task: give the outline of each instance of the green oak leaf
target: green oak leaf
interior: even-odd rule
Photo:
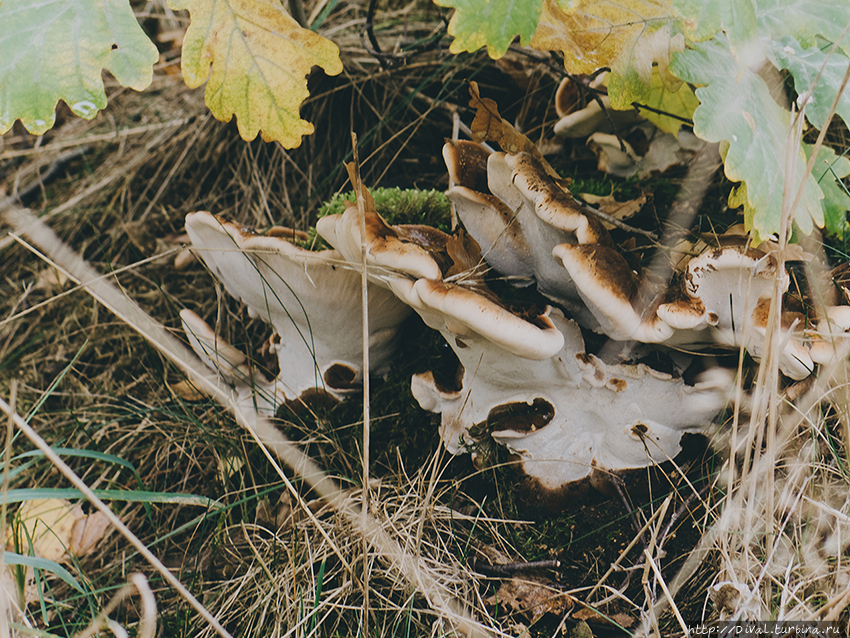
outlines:
[[[785,185],[786,146],[789,140],[790,114],[774,101],[764,80],[746,66],[738,64],[724,36],[718,36],[706,42],[695,44],[691,49],[675,55],[670,67],[679,78],[701,87],[695,91],[700,104],[694,113],[694,131],[697,136],[711,142],[729,142],[724,164],[726,174],[732,181],[745,181],[748,204],[751,208],[752,225],[762,238],[779,231]],[[810,233],[814,223],[823,226],[822,192],[814,177],[806,180],[800,206],[794,213],[793,219],[803,233]],[[791,187],[801,184],[806,161],[801,150],[796,159]]]
[[[76,115],[91,120],[107,103],[101,74],[104,69],[110,71],[121,84],[137,90],[144,90],[152,82],[152,66],[158,59],[158,52],[136,20],[128,0],[0,0],[0,103],[0,134],[9,130],[17,118],[31,134],[43,134],[55,124],[55,106],[62,99]]]
[[[451,53],[472,52],[486,46],[491,58],[496,59],[504,55],[515,36],[519,35],[521,44],[527,45],[537,29],[542,7],[543,0],[434,0],[439,6],[455,8],[447,30],[454,38],[450,46]]]
[[[709,39],[722,29],[725,31],[733,50],[758,38],[756,0],[674,0],[674,7],[685,19],[687,36],[693,41],[703,41]]]
[[[705,41],[720,31],[724,31],[733,51],[737,51],[747,44],[760,40],[778,39],[790,34],[807,47],[814,44],[814,38],[819,35],[833,42],[840,38],[846,25],[850,22],[850,3],[845,0],[674,0],[674,9],[684,18],[686,35],[692,41]],[[846,52],[850,47],[850,42],[844,40],[842,44]]]
[[[182,52],[182,70],[186,85],[193,89],[206,82],[205,101],[213,116],[222,121],[230,121],[236,114],[239,133],[246,141],[253,140],[260,131],[265,141],[278,141],[288,149],[301,145],[302,136],[312,134],[314,127],[300,118],[300,106],[309,94],[306,76],[314,66],[319,66],[332,76],[343,71],[338,48],[333,42],[299,25],[283,8],[278,0],[167,0],[172,9],[189,9],[191,22],[185,36]]]
[[[772,42],[769,54],[777,67],[789,70],[793,76],[796,92],[801,96],[814,86],[811,99],[805,106],[806,117],[814,126],[820,129],[824,126],[830,109],[839,90],[850,60],[839,48],[829,54],[830,45],[823,51],[816,45],[804,50],[792,36],[787,36],[781,40]],[[840,96],[836,112],[846,123],[850,125],[850,92],[845,90]]]
[[[834,151],[823,145],[820,150],[812,171],[813,178],[817,181],[824,195],[823,203],[824,211],[824,227],[827,232],[843,240],[847,212],[850,210],[850,194],[840,179],[850,175],[850,162],[845,156],[837,156]],[[804,145],[807,157],[811,157],[812,146]]]
[[[760,37],[778,39],[789,35],[794,37],[806,48],[814,46],[816,36],[820,36],[831,42],[838,42],[845,52],[850,53],[850,36],[843,37],[846,26],[850,23],[850,3],[845,0],[757,0],[758,8],[758,29]]]

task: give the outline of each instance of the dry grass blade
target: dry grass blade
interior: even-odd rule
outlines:
[[[144,575],[137,573],[131,575],[127,584],[118,591],[86,630],[78,634],[76,638],[92,638],[105,626],[110,626],[113,621],[109,621],[109,615],[117,608],[119,604],[134,593],[138,593],[142,606],[142,614],[136,634],[137,638],[151,638],[155,636],[157,627],[156,618],[156,601]]]
[[[356,132],[351,131],[353,154],[353,163],[347,167],[355,194],[359,215],[359,225],[361,240],[361,260],[360,264],[361,284],[362,358],[363,412],[362,457],[362,528],[367,528],[370,509],[370,386],[370,356],[369,344],[370,340],[368,287],[366,217],[367,196],[360,175],[360,163]],[[363,635],[369,635],[369,547],[364,535],[363,546]]]
[[[27,211],[12,206],[7,203],[2,214],[7,223],[24,233],[57,264],[84,285],[89,293],[146,339],[189,376],[191,382],[232,411],[238,422],[249,431],[271,460],[271,451],[306,481],[324,499],[344,516],[350,524],[368,539],[371,545],[417,588],[439,614],[466,636],[488,636],[488,629],[472,618],[465,604],[450,593],[428,566],[404,549],[370,516],[367,529],[362,527],[361,508],[352,504],[344,493],[316,462],[297,448],[264,419],[247,415],[233,403],[210,372],[203,368],[190,351],[166,331],[163,327],[124,296],[118,288],[101,279],[95,271],[57,238],[51,230]],[[157,560],[143,545],[140,550],[151,561]],[[19,427],[30,427],[19,417],[14,418]],[[85,493],[89,489],[80,480],[79,488]],[[177,580],[166,570],[171,584]],[[187,600],[193,600],[192,595],[186,592]],[[63,464],[57,456],[54,463]],[[115,525],[120,529],[124,526],[119,522]],[[175,587],[183,587],[177,581]],[[211,624],[218,622],[211,618]]]
[[[114,513],[64,461],[60,458],[46,441],[38,435],[22,417],[12,410],[11,406],[0,398],[0,409],[50,461],[63,475],[70,482],[91,502],[149,563],[154,567],[167,582],[184,597],[201,616],[224,638],[230,638],[230,634],[217,620],[185,587]]]

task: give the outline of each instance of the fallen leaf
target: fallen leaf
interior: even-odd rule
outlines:
[[[7,534],[6,547],[24,554],[30,554],[29,543],[31,539],[34,556],[60,562],[68,560],[71,552],[78,557],[92,552],[110,524],[106,516],[99,512],[86,515],[79,504],[75,505],[64,499],[35,499],[25,502],[10,526]]]
[[[469,106],[477,110],[471,126],[472,136],[475,141],[482,142],[488,141],[496,143],[507,153],[514,153],[527,152],[534,156],[549,174],[563,187],[567,184],[550,165],[538,148],[531,140],[502,118],[494,100],[481,97],[477,83],[471,80],[469,87],[471,98]]]
[[[588,147],[597,155],[599,170],[621,177],[629,177],[636,176],[642,179],[656,172],[663,172],[674,166],[688,164],[704,143],[688,131],[681,130],[678,138],[668,133],[661,133],[648,121],[639,126],[651,140],[644,155],[638,155],[628,142],[623,142],[624,152],[621,147],[620,141],[616,136],[602,133],[592,134],[587,141]]]
[[[622,202],[617,202],[612,195],[600,196],[585,193],[577,195],[589,204],[595,206],[603,213],[611,217],[620,221],[624,221],[631,218],[640,211],[647,201],[647,197],[643,195],[635,199]],[[614,229],[615,225],[609,223],[604,220],[600,220],[608,230]]]
[[[610,627],[617,626],[627,628],[634,624],[635,619],[628,614],[619,612],[615,613],[602,613],[590,607],[586,607],[571,614],[573,619],[592,622]]]
[[[471,98],[469,105],[477,111],[471,126],[474,141],[482,142],[488,141],[497,143],[506,152],[512,153],[525,152],[533,153],[537,150],[535,144],[511,125],[502,119],[495,101],[489,98],[481,97],[477,83],[473,81],[468,84]]]
[[[59,562],[67,557],[67,549],[70,545],[71,532],[76,519],[73,513],[73,507],[66,499],[36,499],[24,502],[7,534],[7,548],[22,553],[29,553],[29,541],[32,542],[33,553],[39,557]]]
[[[342,72],[338,46],[312,31],[303,28],[274,0],[169,0],[168,5],[173,9],[186,9],[190,11],[191,22],[186,34],[182,51],[182,65],[184,80],[191,89],[206,83],[205,101],[212,114],[221,121],[228,122],[236,114],[239,133],[245,141],[252,141],[259,131],[265,141],[279,141],[285,148],[295,148],[301,144],[302,136],[312,134],[314,126],[300,118],[299,108],[309,94],[306,77],[314,66],[320,66],[329,76]]]
[[[245,463],[243,458],[236,456],[229,456],[227,457],[219,457],[217,463],[218,475],[223,485],[227,485],[229,478],[241,470]]]
[[[37,278],[35,287],[37,288],[50,289],[54,287],[63,287],[69,281],[69,277],[65,273],[65,272],[49,266],[41,270]]]
[[[273,506],[270,499],[267,497],[258,502],[255,518],[255,523],[278,533],[294,522],[292,507],[292,497],[288,491],[284,491],[281,495],[275,507]]]
[[[546,613],[562,614],[573,607],[574,600],[571,596],[561,591],[550,581],[532,577],[522,578],[514,577],[503,581],[496,593],[485,601],[489,604],[498,604],[515,612],[529,616],[533,622]]]
[[[362,182],[361,179],[361,191],[364,201],[364,205],[365,211],[375,211],[375,204],[373,196]],[[358,175],[357,168],[353,162],[349,162],[344,165],[348,174],[353,189],[355,189],[358,181]]]
[[[480,247],[473,237],[467,233],[466,234],[462,228],[458,228],[457,234],[450,237],[446,245],[446,250],[453,263],[444,276],[445,279],[463,273],[472,271],[482,263],[482,259]]]
[[[170,390],[177,396],[185,401],[192,402],[201,401],[208,398],[206,394],[188,381],[184,380],[173,384],[169,384]]]
[[[79,557],[91,553],[103,537],[110,525],[109,519],[100,510],[84,516],[81,506],[77,505],[74,510],[75,514],[79,516],[72,527],[70,549],[72,553]]]
[[[587,622],[582,620],[574,627],[570,631],[567,638],[594,638],[594,635]]]

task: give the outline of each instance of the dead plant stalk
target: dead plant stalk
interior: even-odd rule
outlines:
[[[403,549],[395,538],[391,537],[372,516],[350,502],[345,493],[319,466],[312,458],[306,455],[265,419],[247,415],[219,385],[214,375],[202,365],[190,351],[161,325],[126,297],[115,285],[103,280],[95,270],[60,240],[50,228],[28,211],[15,207],[8,199],[0,203],[0,216],[18,232],[25,234],[60,267],[86,287],[87,292],[147,340],[183,372],[194,385],[212,397],[233,414],[239,424],[249,432],[281,477],[289,483],[274,457],[284,462],[327,502],[340,512],[357,531],[417,589],[440,616],[455,626],[457,631],[471,638],[485,638],[491,631],[472,617],[465,603],[449,592],[426,563]],[[69,468],[79,488],[94,503],[99,503],[114,518],[111,512]],[[0,408],[20,426],[32,430],[24,420],[10,412],[8,404],[2,401]],[[42,440],[46,453],[60,467],[64,464]],[[163,567],[169,580],[181,592],[186,589]],[[156,557],[142,545],[140,552],[154,564]],[[126,531],[127,538],[136,538],[119,520],[116,528]],[[214,627],[219,623],[212,617],[209,623]],[[194,599],[187,590],[187,600]],[[221,636],[230,635],[222,629]]]

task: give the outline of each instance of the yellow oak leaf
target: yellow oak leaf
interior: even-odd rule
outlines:
[[[608,92],[614,109],[628,109],[633,101],[641,101],[648,93],[653,64],[658,63],[665,71],[670,54],[684,47],[684,38],[679,34],[674,35],[671,26],[678,21],[673,12],[673,0],[576,0],[569,2],[554,0],[544,0],[540,22],[531,42],[532,47],[541,50],[560,50],[564,53],[566,71],[575,74],[589,74],[606,67],[611,69],[609,90],[614,83],[615,89]]]
[[[302,28],[283,8],[278,0],[168,0],[172,9],[189,9],[191,20],[182,48],[182,69],[185,82],[192,89],[207,81],[205,96],[207,106],[217,119],[228,122],[236,114],[239,134],[247,141],[253,140],[259,131],[265,141],[278,141],[288,149],[300,146],[302,136],[313,133],[313,125],[301,119],[299,111],[301,104],[309,95],[306,78],[312,67],[319,66],[331,76],[343,71],[338,48],[334,43],[307,29]]]
[[[104,535],[110,523],[106,516],[100,512],[85,514],[79,504],[75,505],[64,499],[32,499],[23,505],[13,523],[7,530],[7,549],[28,552],[30,540],[35,556],[58,562],[68,561],[71,553],[79,557],[91,552]]]
[[[649,97],[645,100],[645,105],[663,113],[641,109],[641,115],[653,123],[664,132],[676,136],[685,120],[692,120],[694,112],[699,102],[689,85],[682,83],[673,91],[664,82],[660,72],[656,67],[652,74]],[[662,113],[670,114],[679,118],[671,117]]]

